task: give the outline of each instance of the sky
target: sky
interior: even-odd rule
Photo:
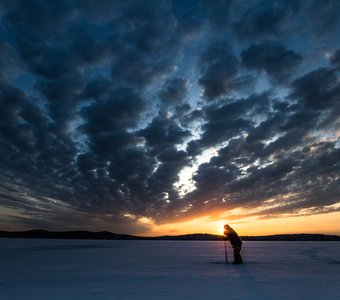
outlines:
[[[340,78],[340,37],[339,0],[295,0],[181,1],[37,0],[0,0],[0,228],[4,230],[21,230],[30,229],[107,231],[151,236],[156,235],[203,232],[221,233],[222,224],[229,223],[241,234],[310,233],[340,234]]]

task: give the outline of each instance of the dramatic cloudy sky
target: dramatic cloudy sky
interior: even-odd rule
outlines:
[[[162,227],[164,233],[179,232],[180,226],[198,220],[208,223],[223,220],[233,223],[261,220],[295,219],[340,216],[340,142],[340,26],[339,22],[340,0],[218,1],[187,1],[33,0],[0,0],[0,226],[4,229],[25,229],[38,228],[59,230],[84,229],[151,234]],[[340,223],[333,222],[334,230],[340,233]]]

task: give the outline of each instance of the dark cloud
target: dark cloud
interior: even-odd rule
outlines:
[[[293,91],[292,96],[300,101],[304,104],[307,109],[327,109],[331,108],[335,105],[339,105],[340,87],[337,75],[335,71],[330,69],[324,68],[320,68],[310,72],[295,80],[292,84]]]
[[[339,50],[333,51],[337,40],[337,1],[254,1],[245,3],[234,1],[152,1],[121,1],[63,0],[55,2],[38,0],[1,1],[0,44],[0,213],[5,228],[98,229],[135,233],[151,230],[150,222],[167,223],[239,208],[245,209],[244,217],[255,213],[264,217],[299,213],[310,214],[334,211],[338,202],[339,146],[337,142],[339,126]],[[316,52],[321,48],[332,54],[328,62]],[[185,184],[188,170],[194,170],[189,179],[191,186]]]
[[[332,55],[330,59],[330,62],[339,68],[340,68],[340,49],[339,49],[335,51]]]
[[[251,209],[261,207],[266,207],[266,201],[275,199],[271,208],[256,212],[256,216],[266,216],[270,214],[271,217],[286,213],[298,212],[302,208],[320,207],[313,212],[322,212],[322,207],[337,203],[338,199],[335,193],[338,188],[336,188],[338,163],[336,161],[339,151],[331,144],[317,144],[294,151],[286,151],[284,155],[278,156],[268,164],[268,160],[258,157],[257,153],[263,148],[245,142],[241,140],[236,140],[222,150],[207,164],[201,165],[195,176],[197,190],[186,196],[188,200],[192,205],[194,212],[196,206],[200,210],[213,210],[224,205],[229,209],[241,206]],[[241,171],[242,162],[246,165],[253,163],[253,167]],[[324,198],[325,194],[329,195],[329,198]],[[189,217],[192,212],[188,212]],[[291,195],[288,197],[283,195]]]
[[[19,68],[18,63],[18,58],[16,53],[14,49],[8,42],[4,42],[0,41],[0,56],[2,59],[0,63],[0,77],[6,78],[9,77],[18,71]]]
[[[181,78],[173,78],[175,79],[168,80],[164,85],[160,91],[159,93],[159,97],[164,104],[167,105],[175,105],[180,102],[184,101],[188,94],[189,85],[189,81],[187,79]]]
[[[301,5],[301,1],[274,0],[269,2],[263,1],[258,1],[250,2],[245,6],[246,8],[237,20],[233,24],[234,31],[239,38],[244,39],[250,39],[269,36],[274,36],[287,30],[287,26],[291,23],[294,16],[299,12]]]
[[[190,42],[194,40],[201,35],[203,29],[203,25],[204,25],[201,19],[197,16],[191,12],[190,13],[186,13],[185,15],[179,17],[177,22],[176,31],[176,35],[178,36],[179,40],[182,40],[186,42]]]
[[[253,119],[254,115],[259,115],[261,114],[266,115],[269,108],[268,101],[269,101],[268,94],[264,93],[265,94],[253,95],[245,99],[229,99],[230,102],[222,105],[218,103],[207,106],[203,111],[205,122],[202,126],[202,133],[200,139],[191,141],[188,145],[188,150],[191,154],[196,155],[201,151],[212,146],[216,146],[231,139],[248,132],[252,129],[255,124]]]
[[[54,79],[64,74],[72,72],[74,68],[72,61],[68,59],[69,55],[61,45],[56,42],[62,32],[62,23],[69,19],[71,12],[68,1],[61,1],[57,3],[50,4],[45,1],[40,1],[19,1],[7,2],[7,10],[3,19],[6,28],[12,33],[12,37],[15,41],[16,47],[22,59],[33,72],[40,76],[43,76],[50,79]],[[47,40],[54,42],[54,45],[47,43]]]
[[[172,73],[174,68],[174,64],[179,53],[179,48],[181,41],[176,35],[177,28],[175,21],[170,13],[169,6],[166,2],[159,2],[151,1],[151,2],[132,5],[125,12],[124,18],[130,21],[126,24],[122,22],[122,31],[125,35],[121,36],[122,47],[120,59],[116,59],[112,67],[112,76],[125,83],[143,87],[153,82],[161,77]]]
[[[239,59],[234,55],[230,45],[225,42],[213,42],[200,54],[199,61],[199,66],[202,72],[198,82],[203,89],[204,95],[208,100],[212,100],[226,94],[234,89],[237,84],[236,78],[239,70]]]
[[[299,66],[302,60],[301,56],[292,50],[288,50],[282,45],[277,43],[269,42],[263,42],[255,45],[252,45],[247,49],[243,51],[241,55],[242,59],[242,64],[246,67],[250,69],[257,70],[261,70],[265,71],[268,76],[275,80],[280,81],[284,80],[294,70]]]
[[[112,92],[106,101],[102,101],[94,103],[92,105],[85,107],[82,111],[82,115],[87,121],[83,127],[87,132],[96,134],[97,133],[115,132],[115,130],[132,128],[136,126],[139,120],[139,116],[145,110],[145,101],[133,90],[125,88],[121,88]]]
[[[339,24],[339,20],[337,12],[339,11],[340,5],[339,1],[334,0],[330,0],[320,1],[314,0],[307,3],[306,14],[311,28],[314,33],[319,36],[328,35],[334,31]]]
[[[233,2],[233,0],[216,0],[218,1],[210,0],[203,0],[202,3],[203,10],[207,13],[209,22],[215,27],[213,28],[218,30],[222,28],[226,28],[224,27],[229,24],[230,20],[230,10],[232,6]]]
[[[158,154],[165,150],[183,142],[187,138],[191,135],[190,131],[182,129],[177,123],[170,119],[158,117],[156,117],[149,125],[147,128],[143,129],[140,133],[145,139],[146,143],[146,146],[150,148],[154,152]]]

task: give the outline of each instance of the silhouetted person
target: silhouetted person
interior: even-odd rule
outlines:
[[[225,225],[224,228],[224,235],[226,236],[225,239],[230,241],[231,244],[233,248],[234,256],[234,260],[233,264],[241,264],[243,263],[242,258],[240,254],[242,243],[241,239],[240,238],[234,229],[232,229],[229,225]]]

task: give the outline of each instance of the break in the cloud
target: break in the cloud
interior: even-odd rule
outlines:
[[[250,216],[266,217],[322,213],[339,210],[339,172],[340,151],[338,139],[340,126],[339,45],[339,18],[334,17],[339,1],[135,1],[20,0],[0,2],[0,171],[0,211],[3,227],[10,229],[40,227],[55,229],[85,228],[137,233],[150,229],[152,224],[170,223],[202,216],[226,215],[235,209],[239,209],[239,218]]]

